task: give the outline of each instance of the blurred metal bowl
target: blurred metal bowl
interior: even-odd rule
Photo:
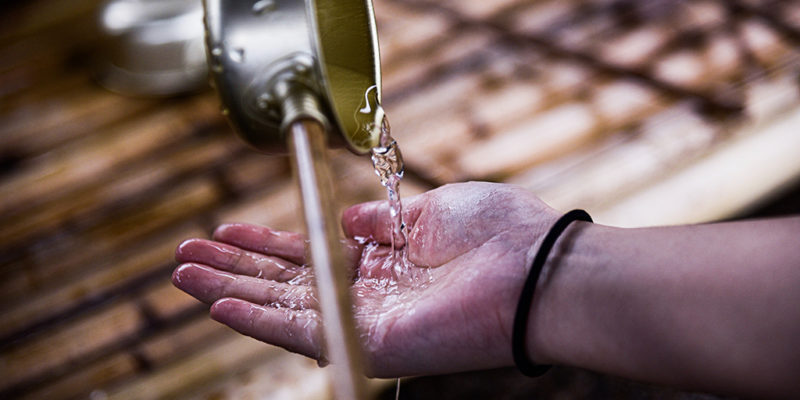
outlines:
[[[207,67],[203,37],[204,33],[202,4],[200,0],[110,0],[104,4],[97,18],[101,37],[101,52],[98,56],[98,80],[106,88],[123,94],[145,96],[169,96],[195,91],[207,86]]]

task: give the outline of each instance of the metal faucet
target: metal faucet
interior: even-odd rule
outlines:
[[[370,0],[263,0],[241,1],[204,0],[207,47],[211,72],[229,117],[243,139],[260,150],[271,153],[285,150],[287,127],[296,120],[303,118],[315,121],[332,133],[330,139],[341,140],[355,153],[363,155],[378,144],[379,133],[374,120],[381,117],[370,103],[378,103],[380,99],[380,68],[374,18]]]
[[[371,0],[168,0],[108,0],[100,15],[100,27],[107,46],[107,59],[101,74],[101,83],[115,91],[141,95],[169,95],[195,90],[209,74],[222,100],[223,111],[241,138],[260,151],[274,154],[289,151],[293,156],[294,170],[301,189],[304,213],[326,338],[326,357],[331,363],[334,396],[340,400],[366,398],[361,352],[353,318],[347,270],[342,253],[325,149],[330,144],[342,143],[356,154],[365,154],[379,145],[382,121],[380,69],[376,29]],[[204,7],[205,51],[201,18]]]

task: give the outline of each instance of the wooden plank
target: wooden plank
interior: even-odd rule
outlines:
[[[156,399],[177,398],[182,395],[199,391],[215,383],[245,372],[254,366],[277,355],[282,354],[283,350],[265,344],[244,336],[238,335],[226,341],[215,345],[185,359],[179,360],[161,369],[156,373],[141,375],[136,379],[119,386],[105,389],[101,392],[110,400],[141,399]]]
[[[326,400],[331,399],[332,393],[328,380],[328,371],[319,367],[311,360],[294,354],[284,353],[275,355],[274,357],[254,365],[245,372],[230,376],[198,391],[189,392],[180,398],[187,400],[202,400],[210,397],[220,399],[239,399],[258,398],[276,400]],[[372,393],[378,393],[373,388]]]
[[[222,207],[214,213],[213,222],[215,226],[225,223],[249,223],[263,225],[282,230],[299,231],[303,225],[302,218],[298,212],[300,205],[300,198],[295,183],[288,180],[257,192],[239,202]]]
[[[544,0],[530,3],[530,6],[517,11],[514,15],[510,17],[509,25],[516,31],[534,34],[542,34],[552,32],[552,27],[556,26],[568,19],[574,18],[577,4],[573,1],[553,0]]]
[[[738,23],[738,34],[749,50],[756,58],[762,67],[768,68],[782,59],[788,58],[797,60],[798,56],[796,46],[791,44],[763,22],[755,19],[748,19]]]
[[[502,135],[487,141],[480,141],[472,143],[464,149],[457,161],[458,168],[464,174],[460,179],[489,179],[515,172],[535,164],[560,156],[596,137],[599,120],[589,105],[574,102],[563,105],[536,116]]]
[[[224,165],[220,165],[219,176],[224,182],[227,189],[238,195],[247,195],[263,188],[286,180],[290,178],[289,156],[285,155],[278,156],[274,155],[265,155],[251,149],[244,149],[239,152],[234,159]],[[232,132],[226,139],[239,142],[238,138],[234,138]]]
[[[391,1],[382,1],[375,4],[375,8],[382,61],[386,64],[382,67],[387,71],[392,70],[394,64],[398,62],[402,63],[409,54],[428,44],[441,38],[452,26],[451,22],[442,16],[413,9],[401,3]]]
[[[508,182],[522,185],[534,191],[549,204],[559,209],[584,208],[591,210],[610,204],[655,180],[661,178],[674,168],[678,168],[711,150],[718,136],[718,131],[704,121],[696,117],[691,117],[686,108],[678,107],[669,110],[648,120],[629,138],[611,137],[605,139],[614,143],[610,146],[599,143],[605,150],[559,173],[546,176],[529,171],[512,178]]]
[[[23,170],[0,184],[0,197],[3,201],[0,205],[0,215],[6,215],[19,209],[46,202],[52,196],[96,181],[107,172],[122,167],[128,163],[191,136],[199,129],[219,120],[216,110],[216,101],[202,97],[189,101],[180,107],[167,109],[115,128],[105,134],[92,136],[83,141],[72,143],[33,161]]]
[[[48,316],[55,316],[76,305],[98,297],[114,295],[108,290],[121,290],[126,284],[138,278],[162,269],[173,262],[175,248],[183,239],[205,236],[206,232],[195,225],[189,225],[138,244],[121,253],[108,256],[90,273],[59,279],[51,284],[49,290],[38,290],[29,280],[45,280],[54,278],[46,271],[41,271],[43,276],[21,275],[12,276],[7,282],[3,282],[3,311],[0,315],[0,337],[6,336]]]
[[[53,94],[34,101],[29,101],[0,116],[0,154],[9,154],[25,158],[41,154],[58,146],[78,138],[93,135],[108,139],[109,133],[105,127],[153,106],[155,102],[123,97],[95,87],[89,86],[78,89]]]
[[[102,366],[108,357],[125,349],[129,349],[152,336],[155,331],[171,326],[170,321],[180,321],[200,304],[195,299],[172,286],[166,279],[140,293],[132,293],[130,301],[120,301],[98,312],[80,317],[43,335],[22,342],[2,353],[0,365],[15,367],[0,382],[0,392],[24,390],[70,375],[76,369],[93,366],[97,362]],[[170,357],[189,350],[189,342],[164,354],[164,341],[171,342],[174,347],[177,341],[200,340],[217,331],[212,329],[195,332],[180,331],[180,336],[153,342],[145,346],[143,353],[136,355],[139,362],[149,365],[162,362]]]
[[[163,197],[142,205],[134,205],[130,208],[113,215],[98,225],[70,234],[56,235],[50,240],[45,241],[31,253],[29,258],[4,267],[10,269],[23,268],[31,281],[30,286],[43,290],[57,284],[72,274],[89,272],[98,267],[98,261],[103,259],[105,254],[121,251],[142,238],[198,215],[220,204],[224,197],[215,183],[204,176],[180,183],[164,193]],[[38,242],[32,246],[39,246]]]
[[[92,395],[99,395],[104,387],[108,387],[134,378],[138,375],[156,371],[168,364],[190,356],[195,352],[214,345],[237,334],[222,325],[203,316],[173,330],[166,330],[136,347],[112,354],[89,365],[75,369],[61,378],[43,383],[20,397],[22,399],[67,399],[86,398]]]
[[[195,298],[175,287],[169,279],[164,279],[148,289],[146,293],[144,293],[134,300],[147,313],[148,317],[156,322],[169,320],[178,318],[181,314],[201,303]]]
[[[432,42],[427,45],[416,48],[414,52],[393,60],[387,60],[383,69],[383,80],[382,85],[388,105],[392,105],[392,99],[410,91],[419,92],[429,81],[443,80],[447,77],[449,70],[458,71],[459,67],[463,65],[472,58],[476,59],[481,58],[487,59],[491,56],[487,51],[493,43],[493,36],[487,32],[472,30],[459,29],[446,37],[442,42]]]
[[[603,60],[610,63],[628,68],[640,68],[649,63],[663,45],[667,43],[671,29],[667,24],[648,24],[636,29],[622,32],[616,37],[610,40],[599,43],[595,51],[598,56]]]
[[[739,49],[735,39],[726,34],[720,34],[707,37],[705,43],[700,47],[679,49],[661,56],[658,60],[652,63],[652,72],[654,77],[669,83],[701,92],[710,92],[716,87],[729,85],[739,77],[744,72],[746,59]],[[772,62],[776,61],[778,57],[773,57]]]
[[[765,98],[751,92],[749,109],[760,108],[771,109],[774,113],[768,118],[761,118],[753,123],[742,126],[740,132],[720,146],[718,150],[703,159],[684,168],[615,203],[595,211],[599,222],[623,226],[643,226],[705,222],[726,218],[744,210],[784,186],[796,181],[800,175],[800,159],[796,155],[800,137],[796,133],[796,127],[800,122],[800,101],[795,88],[788,85],[786,80],[779,80]]]
[[[31,391],[17,395],[17,399],[33,400],[37,399],[60,400],[84,398],[92,398],[92,394],[97,385],[125,378],[137,372],[139,365],[134,355],[127,353],[119,353],[101,361],[80,369],[76,369],[74,373],[55,381],[39,385]]]
[[[459,161],[472,148],[484,150],[484,144],[537,116],[536,112],[547,110],[584,93],[593,75],[591,71],[574,63],[543,59],[532,78],[514,77],[514,64],[501,70],[505,74],[492,79],[500,87],[484,86],[482,78],[492,72],[482,71],[454,76],[420,92],[396,105],[387,105],[388,114],[393,121],[394,132],[399,141],[414,149],[414,153],[406,152],[406,160],[411,169],[422,172],[426,178],[442,183],[465,179],[487,179],[495,172],[475,174],[475,170],[466,169]],[[479,163],[493,164],[496,159],[478,155]],[[639,97],[626,105],[641,104]],[[521,132],[519,136],[528,136],[527,132]]]
[[[136,347],[137,355],[145,360],[148,369],[155,371],[164,368],[177,361],[192,356],[197,353],[218,345],[220,342],[224,342],[240,334],[227,327],[211,319],[207,315],[203,315],[198,318],[177,329],[166,331]],[[97,387],[106,385],[98,382]]]
[[[203,173],[232,158],[233,151],[241,149],[240,144],[229,137],[217,136],[186,143],[169,154],[153,161],[143,160],[119,172],[109,170],[102,181],[87,182],[86,186],[67,190],[60,194],[51,195],[47,202],[14,214],[5,220],[0,232],[0,237],[12,237],[18,240],[42,235],[56,230],[68,224],[81,226],[86,224],[82,220],[88,218],[96,218],[110,209],[146,196],[150,197],[166,188],[164,186],[190,172]]]
[[[0,365],[2,369],[0,376],[0,391],[6,390],[14,386],[33,379],[52,370],[69,368],[73,363],[79,363],[81,358],[94,351],[119,341],[121,337],[132,336],[140,329],[144,321],[138,308],[135,304],[128,303],[83,317],[69,326],[59,330],[53,331],[22,346],[15,347],[0,354]]]

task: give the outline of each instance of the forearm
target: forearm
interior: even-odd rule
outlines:
[[[800,224],[800,218],[790,219],[648,229],[620,229],[577,223],[567,231],[553,254],[532,309],[530,345],[536,361],[578,366],[636,379],[694,389],[743,395],[786,394],[799,391],[797,378],[800,374]]]

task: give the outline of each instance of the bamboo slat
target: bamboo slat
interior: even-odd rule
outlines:
[[[25,99],[25,104],[17,107],[1,117],[0,134],[0,152],[23,158],[37,156],[62,144],[81,137],[90,135],[105,136],[111,135],[104,131],[104,127],[151,107],[151,102],[141,100],[125,98],[94,87],[85,89],[71,90],[61,93],[43,93],[43,97],[38,99]]]
[[[5,391],[15,385],[19,385],[26,381],[36,380],[38,376],[53,370],[68,370],[80,365],[80,359],[93,352],[117,342],[122,338],[135,335],[144,322],[139,308],[133,303],[124,303],[119,305],[80,319],[66,327],[35,339],[22,346],[18,346],[0,355],[0,364],[3,368],[0,380],[0,391]]]
[[[447,75],[448,70],[467,69],[480,62],[481,58],[486,60],[486,51],[492,44],[492,36],[484,32],[460,29],[442,43],[431,43],[404,58],[388,61],[386,67],[386,75],[382,83],[386,98],[387,105],[392,105],[395,99],[410,91],[417,92],[424,89],[431,82],[443,78]]]
[[[800,168],[794,151],[798,145],[796,127],[800,120],[800,114],[795,110],[766,127],[762,126],[757,128],[761,133],[734,141],[707,158],[678,172],[670,178],[658,182],[612,205],[597,210],[598,221],[619,226],[648,226],[668,224],[697,223],[722,219],[756,205],[766,197],[779,192],[786,186],[797,182],[800,176],[797,172]],[[668,203],[662,200],[667,192],[672,200]],[[712,197],[720,199],[712,203],[706,199]],[[779,165],[770,161],[776,159],[783,160]],[[742,186],[748,186],[748,191],[741,190]],[[753,177],[743,182],[742,177]]]
[[[48,316],[57,315],[76,304],[80,304],[102,296],[112,296],[111,290],[123,290],[126,284],[161,270],[172,264],[175,246],[184,239],[205,236],[206,232],[198,227],[190,225],[168,235],[161,235],[155,240],[145,241],[120,254],[109,257],[97,266],[92,273],[63,278],[58,286],[49,290],[37,290],[37,286],[31,286],[31,279],[43,281],[54,275],[53,271],[43,271],[43,276],[18,275],[3,284],[3,311],[0,315],[0,337],[4,337]],[[169,275],[163,274],[160,279],[164,280]]]
[[[34,388],[25,394],[21,394],[18,398],[29,400],[42,399],[61,400],[90,398],[97,384],[114,381],[136,373],[139,369],[139,364],[133,354],[127,353],[119,353],[108,358],[76,371],[65,377]]]
[[[72,399],[85,398],[101,393],[103,389],[130,380],[138,374],[157,369],[182,358],[188,357],[193,353],[207,346],[213,346],[236,334],[223,326],[206,318],[199,318],[173,330],[166,330],[155,337],[128,351],[116,353],[84,367],[72,371],[66,375],[28,393],[22,399]]]
[[[16,263],[4,266],[9,270],[18,270],[22,267],[32,286],[40,290],[53,287],[72,274],[85,273],[96,267],[95,262],[105,255],[121,251],[137,241],[168,227],[198,216],[202,213],[221,203],[223,195],[215,183],[207,178],[200,177],[177,185],[164,193],[165,197],[139,206],[111,216],[109,222],[94,226],[79,232],[56,235],[48,240],[34,244],[35,250],[28,257]]]
[[[284,351],[243,336],[235,336],[230,339],[199,351],[195,355],[168,365],[155,374],[143,374],[138,378],[118,387],[102,391],[108,398],[115,400],[138,399],[160,399],[175,398],[192,393],[196,393],[218,382],[234,377],[246,371],[256,365],[285,352]]]
[[[401,3],[392,1],[380,1],[374,5],[379,32],[380,46],[382,61],[390,71],[395,63],[404,63],[403,57],[417,51],[420,46],[424,46],[440,38],[451,28],[451,22],[440,16],[415,10]]]
[[[26,168],[0,184],[0,196],[4,199],[0,206],[0,215],[6,215],[20,209],[47,201],[49,197],[98,180],[108,171],[123,167],[127,163],[179,142],[197,133],[198,129],[206,128],[209,122],[218,121],[215,103],[204,98],[191,101],[179,109],[166,109],[99,135],[88,137],[86,142],[78,142],[61,148],[42,157],[37,158]]]
[[[168,365],[182,358],[191,357],[193,353],[200,351],[207,347],[215,346],[229,339],[237,334],[229,328],[209,318],[205,315],[199,317],[176,329],[166,331],[155,337],[137,346],[136,351],[138,356],[145,360],[148,369],[154,370]],[[99,383],[94,386],[104,386]]]
[[[13,393],[21,387],[29,389],[39,383],[61,378],[72,373],[74,369],[90,368],[98,361],[110,356],[150,338],[160,325],[167,327],[181,322],[187,316],[196,315],[197,303],[193,298],[173,287],[169,281],[163,280],[158,284],[137,293],[132,293],[130,301],[120,301],[96,313],[76,319],[58,330],[55,335],[40,335],[32,339],[26,339],[12,349],[5,351],[0,356],[0,366],[12,366],[0,382],[0,392]],[[146,347],[147,352],[137,355],[138,362],[150,365],[180,352],[180,347],[165,355],[158,352],[165,346],[152,343]],[[180,338],[168,339],[177,347],[176,341],[209,336],[204,331],[192,333],[182,332]]]
[[[204,173],[226,161],[231,161],[233,152],[241,147],[230,138],[214,137],[192,142],[153,162],[137,162],[134,167],[128,168],[118,174],[107,173],[107,180],[87,182],[86,186],[68,190],[61,194],[51,194],[47,202],[14,214],[4,221],[0,236],[19,240],[42,235],[69,224],[82,225],[85,218],[96,218],[107,210],[143,197],[151,197],[154,192],[162,191],[173,181],[189,173]]]
[[[559,209],[568,209],[578,207],[593,209],[604,203],[611,203],[640,188],[650,182],[661,178],[665,173],[688,162],[710,150],[718,133],[703,120],[687,117],[684,108],[678,107],[666,111],[648,121],[640,128],[635,136],[611,137],[606,139],[614,145],[597,144],[605,150],[579,162],[579,168],[574,167],[559,174],[546,176],[524,173],[508,181],[530,188],[550,204]],[[673,138],[676,131],[682,132],[683,140],[676,142]]]

